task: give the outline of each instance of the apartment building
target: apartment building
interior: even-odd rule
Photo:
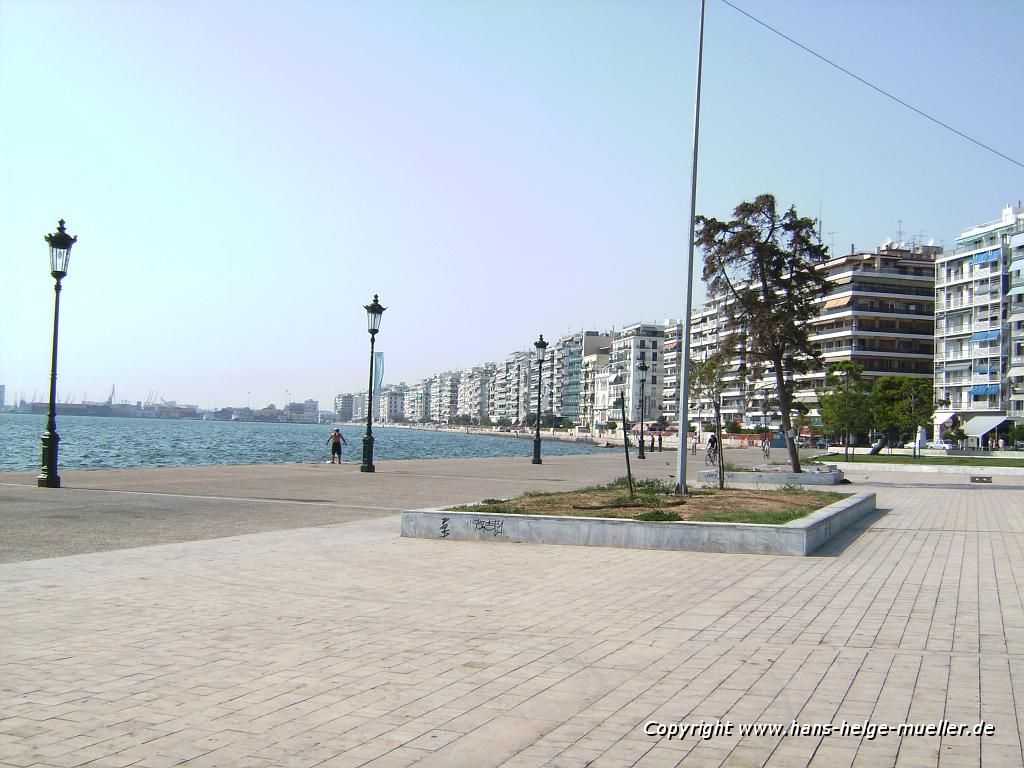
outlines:
[[[353,417],[353,395],[350,393],[341,393],[336,396],[334,403],[334,408],[336,416],[339,421],[350,421]]]
[[[496,396],[494,400],[495,412],[490,416],[493,421],[507,419],[514,424],[525,424],[526,414],[530,412],[530,379],[536,376],[535,351],[532,347],[529,351],[518,351],[509,355],[496,372]],[[536,383],[532,392],[536,392]],[[537,407],[534,399],[533,408]]]
[[[405,398],[408,388],[404,382],[399,384],[384,386],[377,396],[375,393],[376,403],[376,413],[375,418],[378,423],[384,424],[405,421]]]
[[[404,395],[403,406],[404,415],[407,422],[419,423],[430,419],[431,379],[424,379],[408,387]]]
[[[352,421],[365,421],[367,414],[367,392],[363,392],[353,393],[352,398]]]
[[[938,437],[944,429],[962,426],[972,446],[984,445],[988,437],[1008,420],[1024,423],[1024,251],[1024,209],[1019,205],[1004,208],[999,219],[966,229],[958,236],[954,249],[942,254],[936,262],[934,387],[936,402],[943,404],[934,416],[934,434]]]
[[[627,418],[631,421],[640,421],[641,409],[640,376],[636,366],[642,361],[646,362],[648,368],[643,397],[643,412],[645,421],[656,421],[662,414],[662,402],[664,325],[638,322],[624,327],[610,345],[608,395],[611,408],[620,396],[625,395]]]
[[[458,399],[461,377],[461,373],[449,371],[433,375],[430,380],[430,421],[445,424],[449,423],[458,413]]]
[[[550,365],[552,369],[552,390],[550,399],[551,413],[570,419],[575,423],[586,423],[582,413],[581,401],[582,393],[582,364],[584,356],[593,354],[597,349],[610,343],[612,336],[595,330],[582,330],[563,337],[549,350],[545,362],[545,369]]]
[[[489,363],[482,366],[476,366],[468,372],[463,373],[458,392],[457,407],[457,415],[466,416],[478,421],[490,413],[490,401],[496,369],[495,364]]]
[[[609,341],[581,357],[580,410],[579,424],[593,429],[607,421],[607,398],[609,362],[611,349],[610,342],[611,337],[608,336]],[[598,378],[600,374],[602,383],[600,397],[598,391]]]

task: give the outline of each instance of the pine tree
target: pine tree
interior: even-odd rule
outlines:
[[[774,195],[764,193],[751,202],[743,202],[734,209],[734,220],[724,221],[702,216],[697,217],[696,244],[703,250],[705,263],[703,276],[712,293],[726,299],[724,309],[744,337],[740,350],[757,367],[764,366],[774,374],[791,467],[795,473],[801,471],[791,415],[794,405],[792,374],[807,372],[820,356],[809,338],[808,321],[817,314],[813,302],[826,292],[826,279],[815,267],[827,257],[827,249],[817,242],[814,219],[800,217],[792,206],[780,216]]]

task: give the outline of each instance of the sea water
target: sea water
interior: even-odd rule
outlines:
[[[277,463],[314,463],[330,461],[329,435],[335,427],[330,425],[73,416],[57,416],[60,469],[95,469]],[[519,439],[509,436],[474,435],[458,432],[373,426],[375,464],[391,460],[487,457],[532,457],[532,439]],[[43,415],[0,413],[0,471],[32,471],[41,468],[41,434],[45,431],[46,419]],[[339,427],[349,444],[343,447],[342,459],[348,462],[361,462],[365,425],[343,425]],[[605,451],[590,444],[544,440],[543,455],[586,454]]]

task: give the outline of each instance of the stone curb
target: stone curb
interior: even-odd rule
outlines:
[[[427,509],[403,511],[401,515],[401,535],[405,537],[467,541],[498,541],[522,543],[733,553],[806,556],[857,520],[875,510],[875,492],[852,495],[798,520],[779,526],[756,524],[681,522],[645,522],[607,518],[563,517],[495,514]]]
[[[972,466],[921,464],[894,464],[859,462],[839,462],[830,462],[843,471],[874,472],[874,471],[891,472],[936,473],[972,475],[989,475],[1024,476],[1024,467]]]

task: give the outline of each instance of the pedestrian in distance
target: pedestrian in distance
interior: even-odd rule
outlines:
[[[340,429],[336,428],[330,437],[328,442],[331,446],[331,462],[333,465],[335,457],[337,457],[337,463],[341,464],[341,447],[348,444],[343,435],[341,434]]]
[[[658,431],[657,437],[658,451],[660,452],[663,450],[662,445],[663,445],[662,432]]]
[[[699,443],[699,437],[696,432],[691,439],[691,455],[697,455],[697,450]]]

